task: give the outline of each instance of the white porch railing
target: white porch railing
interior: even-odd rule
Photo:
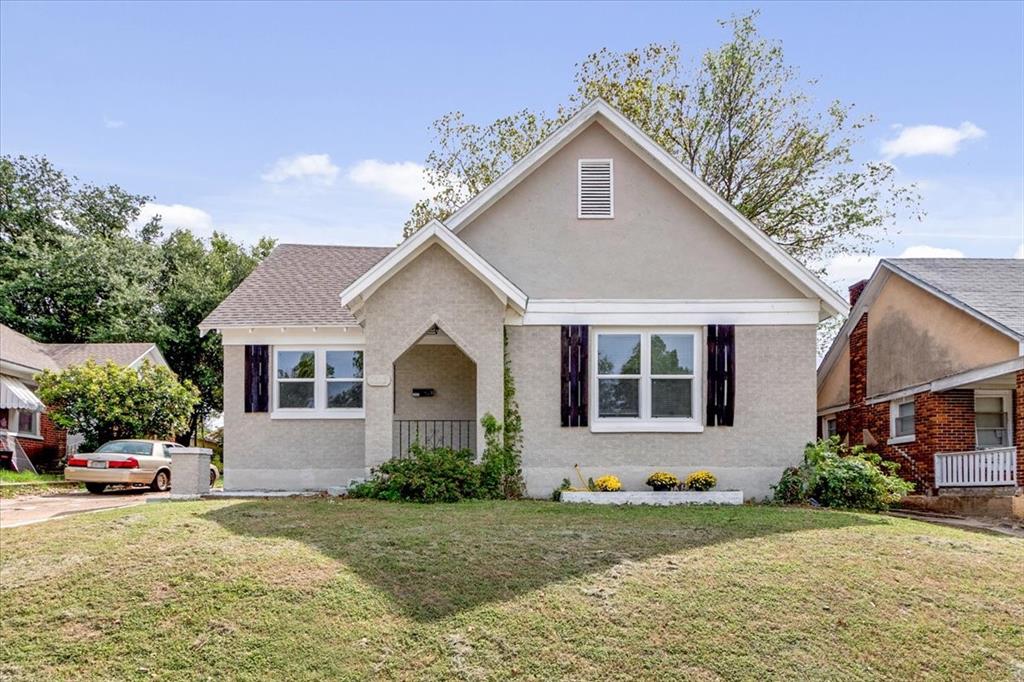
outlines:
[[[1015,447],[1007,447],[968,452],[946,453],[935,453],[934,458],[935,482],[936,487],[999,486],[1016,484],[1017,468],[1017,452]]]

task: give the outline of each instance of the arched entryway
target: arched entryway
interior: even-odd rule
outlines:
[[[411,445],[417,442],[427,447],[441,446],[476,451],[476,364],[436,323],[400,356],[394,361],[393,457],[405,457]]]

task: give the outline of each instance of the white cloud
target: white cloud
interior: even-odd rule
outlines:
[[[126,121],[111,119],[105,116],[104,115],[103,120],[104,127],[108,129],[116,129],[124,127]]]
[[[188,229],[203,237],[213,233],[213,220],[211,215],[202,209],[180,204],[174,204],[168,205],[156,203],[148,203],[142,208],[139,218],[135,221],[135,226],[141,226],[157,215],[161,216],[161,224],[167,232],[177,229]]]
[[[269,170],[261,176],[264,181],[271,183],[281,183],[290,180],[308,180],[327,185],[333,184],[339,172],[339,168],[332,163],[328,154],[309,154],[279,158]]]
[[[899,128],[899,133],[895,139],[882,141],[881,152],[886,158],[891,159],[901,156],[937,155],[946,156],[954,156],[959,150],[960,145],[963,141],[985,137],[986,131],[966,120],[957,128],[934,125],[924,125],[904,127]]]
[[[413,201],[417,201],[426,197],[428,193],[425,188],[426,183],[423,166],[411,161],[388,163],[373,159],[369,159],[358,162],[348,171],[348,178],[355,183],[367,186]]]
[[[841,255],[836,257],[827,265],[826,272],[829,280],[841,291],[852,284],[863,279],[869,278],[882,257],[873,255]],[[958,249],[936,247],[925,245],[914,245],[906,248],[894,258],[962,258],[966,255]]]

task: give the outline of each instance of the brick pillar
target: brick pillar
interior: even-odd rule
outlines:
[[[856,303],[868,283],[868,279],[863,279],[858,282],[850,286],[848,290],[849,292],[849,303],[852,308]]]
[[[1019,487],[1024,488],[1024,369],[1016,372],[1016,389],[1013,395],[1013,418],[1014,444],[1017,449],[1017,482]]]
[[[867,365],[867,336],[868,314],[864,313],[856,324],[849,337],[850,361],[849,373],[850,377],[849,395],[850,399],[850,407],[847,427],[851,444],[863,444],[863,431],[865,424],[866,379]]]

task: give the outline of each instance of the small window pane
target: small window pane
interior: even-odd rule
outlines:
[[[689,334],[653,334],[651,338],[651,374],[656,375],[687,374],[693,374],[694,336]]]
[[[314,353],[311,351],[279,351],[277,354],[277,374],[278,378],[298,378],[311,379],[315,377],[315,366]]]
[[[639,417],[639,379],[599,379],[599,417]]]
[[[362,382],[334,381],[327,382],[327,404],[328,408],[362,408],[362,398],[363,386]]]
[[[363,378],[363,355],[362,351],[326,351],[326,374],[327,378]]]
[[[999,397],[977,397],[975,401],[975,408],[976,412],[993,413],[1003,413],[1003,400]]]
[[[606,375],[611,374],[640,375],[640,334],[619,335],[601,334],[598,340],[598,374]]]
[[[33,412],[23,410],[19,412],[18,426],[17,430],[21,433],[35,434],[34,425],[35,421]]]
[[[826,419],[827,436],[830,437],[838,435],[837,418]]]
[[[896,426],[896,436],[901,436],[912,435],[915,433],[914,428],[914,418],[912,414],[911,416],[897,418],[895,426]]]
[[[908,402],[906,403],[902,403],[898,405],[898,416],[902,418],[905,417],[913,417],[914,413],[914,402]]]
[[[989,428],[1004,428],[1004,415],[1001,413],[992,414],[988,413],[982,414],[976,414],[976,425],[978,429]]]
[[[652,379],[652,418],[692,418],[692,379]]]
[[[979,429],[977,431],[977,444],[979,448],[1003,447],[1009,445],[1007,437],[1007,430],[1002,428],[994,429]]]
[[[293,381],[291,382],[281,382],[278,384],[279,398],[279,407],[284,408],[314,408],[314,381]]]

